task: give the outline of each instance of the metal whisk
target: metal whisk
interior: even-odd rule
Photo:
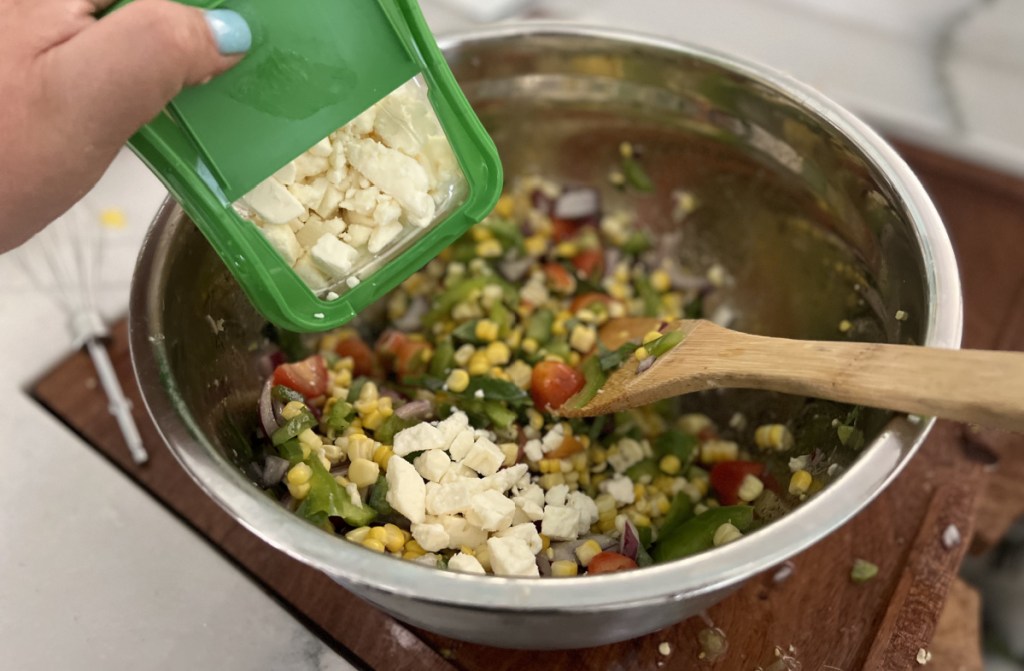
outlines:
[[[117,421],[134,461],[138,464],[146,463],[148,456],[131,413],[132,404],[125,395],[115,372],[103,339],[110,333],[95,305],[95,289],[98,270],[101,266],[104,247],[100,214],[85,199],[16,251],[18,260],[37,286],[51,288],[50,294],[67,314],[69,327],[75,348],[85,347],[94,363],[100,382],[109,400],[108,409]]]

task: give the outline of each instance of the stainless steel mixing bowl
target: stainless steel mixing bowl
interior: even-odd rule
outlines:
[[[837,323],[848,317],[857,337],[957,348],[961,332],[960,290],[954,257],[943,226],[922,187],[898,156],[862,123],[819,94],[781,74],[700,49],[614,31],[537,24],[493,29],[446,40],[444,47],[459,80],[498,143],[509,177],[536,172],[560,180],[604,185],[608,202],[630,200],[644,226],[682,236],[689,262],[704,267],[718,259],[734,278],[721,295],[740,328],[770,334],[823,338],[838,337]],[[329,575],[360,596],[406,622],[457,638],[506,647],[566,648],[608,643],[656,630],[712,606],[745,579],[792,556],[840,526],[879,493],[907,462],[930,428],[930,423],[878,415],[867,446],[840,478],[792,514],[734,543],[685,560],[636,571],[582,579],[510,579],[443,572],[374,553],[306,524],[264,496],[233,462],[244,462],[248,436],[257,422],[256,399],[265,368],[263,324],[200,234],[175,205],[167,203],[155,221],[140,256],[131,299],[131,345],[139,382],[155,423],[184,467],[224,509],[265,541]],[[652,197],[624,196],[606,184],[623,139],[644,147],[643,162],[659,187]],[[678,187],[690,191],[702,206],[681,224],[672,223],[670,192]],[[910,315],[906,322],[893,318],[898,309]]]

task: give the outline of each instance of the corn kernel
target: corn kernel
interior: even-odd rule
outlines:
[[[551,563],[551,568],[552,576],[559,577],[568,577],[578,575],[578,566],[577,562],[569,560],[558,560]]]
[[[291,485],[300,485],[309,482],[312,476],[312,469],[306,464],[301,462],[291,467],[286,476],[287,483]]]
[[[373,410],[363,418],[363,424],[366,429],[373,430],[377,430],[382,425],[386,418],[380,410]]]
[[[551,329],[551,334],[557,336],[561,336],[566,334],[566,325],[565,320],[561,319],[556,319],[553,323]]]
[[[503,467],[509,467],[515,464],[517,460],[519,452],[519,446],[515,443],[501,443],[499,446],[504,456]]]
[[[559,472],[553,472],[542,475],[537,482],[544,490],[548,490],[558,485],[565,484],[565,477],[563,473]]]
[[[758,427],[755,432],[754,439],[758,447],[764,450],[773,450],[779,452],[784,452],[790,450],[794,445],[794,437],[786,425],[782,424],[766,424]]]
[[[564,258],[570,258],[576,256],[579,251],[578,246],[572,242],[563,242],[556,245],[554,252],[557,257]]]
[[[405,539],[401,529],[394,524],[388,523],[383,528],[385,531],[385,537],[383,541],[388,552],[396,553],[402,551],[405,544]]]
[[[538,431],[543,427],[544,421],[544,416],[539,412],[533,408],[528,408],[526,412],[530,428]]]
[[[615,520],[613,516],[609,518],[600,518],[597,524],[598,530],[601,533],[607,533],[615,529]]]
[[[501,256],[504,251],[499,241],[493,238],[477,243],[476,248],[476,253],[479,258],[496,258]]]
[[[460,545],[460,552],[471,556],[475,556],[475,550],[465,545]]]
[[[491,565],[489,547],[485,544],[483,544],[474,549],[474,555],[485,570],[485,571],[491,572]]]
[[[494,213],[503,218],[508,218],[512,216],[514,212],[514,206],[515,202],[512,196],[508,194],[504,194],[499,199],[494,208]]]
[[[671,454],[667,454],[659,462],[659,467],[661,471],[669,475],[675,475],[679,473],[682,467],[682,463],[678,456]]]
[[[663,269],[658,269],[653,272],[650,277],[651,284],[654,289],[659,292],[667,292],[671,287],[671,278],[668,272]]]
[[[630,518],[634,525],[638,526],[646,526],[648,527],[652,526],[652,522],[650,518],[647,514],[637,511],[630,514]]]
[[[350,541],[358,543],[362,543],[369,535],[370,527],[364,526],[352,530],[345,534],[345,538]]]
[[[348,471],[348,478],[359,487],[367,487],[375,483],[378,478],[380,471],[380,466],[376,463],[368,459],[362,458],[353,460]]]
[[[372,460],[380,467],[381,471],[386,472],[387,470],[387,464],[393,454],[393,450],[389,446],[383,445],[379,445],[374,450],[372,454]]]
[[[475,328],[475,336],[480,340],[488,342],[496,340],[499,334],[499,327],[493,320],[484,318],[478,321]]]
[[[307,497],[312,486],[310,482],[306,482],[301,484],[295,485],[289,483],[287,486],[290,494],[295,500],[301,500]]]
[[[483,226],[475,226],[470,229],[470,235],[475,242],[480,242],[494,238],[492,232],[487,228]]]
[[[300,442],[299,444],[303,459],[308,459],[312,452],[312,448],[309,444]]]
[[[290,401],[282,408],[281,413],[282,418],[286,420],[292,419],[300,415],[305,408],[305,404],[300,401]]]
[[[521,348],[524,353],[529,354],[534,354],[538,351],[539,347],[539,343],[535,339],[531,338],[524,338],[521,344]]]
[[[376,527],[372,527],[368,535],[369,538],[379,540],[382,542],[386,539],[387,535],[386,529],[382,526],[378,526]]]
[[[351,368],[345,368],[335,375],[335,385],[343,387],[350,387],[353,379]],[[351,361],[352,358],[346,357],[346,360]]]
[[[700,449],[701,461],[707,464],[738,460],[739,448],[738,444],[732,441],[720,440],[710,440],[700,444]]]
[[[575,550],[575,554],[579,561],[584,567],[588,566],[591,560],[602,551],[601,546],[595,541],[591,539],[579,545]]]
[[[546,551],[550,546],[551,541],[549,537],[543,534],[539,534],[540,538],[542,542],[542,551]]]
[[[582,353],[587,353],[593,348],[597,340],[597,332],[594,327],[581,324],[577,324],[573,329],[569,339],[569,343],[572,348]]]
[[[662,334],[658,331],[653,330],[648,332],[643,336],[642,343],[644,346],[652,342],[661,338]]]
[[[450,373],[445,383],[448,390],[455,393],[461,393],[468,387],[470,380],[470,376],[468,372],[460,368],[455,368]]]
[[[416,552],[407,550],[402,553],[402,558],[406,560],[413,560],[417,559],[425,554],[425,552]]]
[[[379,397],[379,391],[376,384],[371,381],[367,381],[360,391],[359,400],[362,401],[377,400]]]
[[[509,346],[503,342],[499,341],[495,341],[488,344],[486,348],[486,355],[489,361],[493,365],[503,365],[508,363],[511,359],[511,352]]]
[[[742,537],[742,532],[734,525],[728,522],[719,526],[716,530],[713,537],[713,546],[718,547],[737,540]]]
[[[425,549],[415,540],[409,540],[405,545],[405,551],[413,552],[421,554],[425,554]]]
[[[679,428],[690,435],[697,436],[703,430],[707,428],[714,428],[714,423],[708,416],[700,413],[689,413],[682,416],[679,420]]]
[[[662,515],[666,515],[669,511],[671,507],[671,503],[666,495],[663,493],[656,498],[655,509],[658,514]]]
[[[527,254],[534,257],[543,255],[547,250],[549,245],[548,240],[542,235],[537,234],[527,237],[524,241],[524,248]]]
[[[800,496],[807,493],[811,485],[813,478],[809,472],[801,469],[793,473],[789,485],[789,494],[796,496]]]
[[[453,358],[454,363],[458,366],[463,367],[467,365],[470,359],[477,349],[472,345],[467,343],[459,347],[455,352]]]
[[[737,493],[738,498],[745,502],[751,502],[758,498],[764,490],[764,483],[757,477],[748,473],[743,479]]]
[[[520,327],[516,327],[511,329],[506,340],[508,347],[514,349],[519,347],[523,337],[523,329]]]
[[[468,371],[470,375],[484,375],[488,373],[491,367],[490,363],[484,351],[477,351],[471,358],[468,365]]]
[[[637,361],[642,361],[648,358],[650,355],[648,351],[645,347],[641,346],[635,350],[634,355]]]
[[[362,546],[373,551],[381,553],[385,552],[385,546],[382,540],[371,537],[361,542]]]

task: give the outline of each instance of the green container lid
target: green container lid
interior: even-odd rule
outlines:
[[[235,68],[202,86],[184,91],[130,140],[129,145],[156,174],[211,243],[257,309],[275,325],[304,333],[339,327],[418,270],[491,211],[502,190],[502,170],[496,148],[458,86],[415,0],[178,0],[198,7],[231,9],[245,17],[253,31],[253,47]],[[466,198],[444,218],[419,232],[411,244],[359,283],[330,302],[317,296],[264,238],[257,226],[238,215],[231,204],[293,159],[417,75],[426,82],[428,98],[454,152],[466,181]],[[115,4],[113,11],[131,0]]]

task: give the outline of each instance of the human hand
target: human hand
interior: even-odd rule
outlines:
[[[112,4],[115,0],[0,0],[0,157],[0,252],[20,244],[68,209],[94,185],[131,135],[155,116],[185,86],[200,84],[234,65],[251,44],[251,32],[238,13],[223,10],[205,11],[167,0],[138,0],[97,21],[92,14]]]

